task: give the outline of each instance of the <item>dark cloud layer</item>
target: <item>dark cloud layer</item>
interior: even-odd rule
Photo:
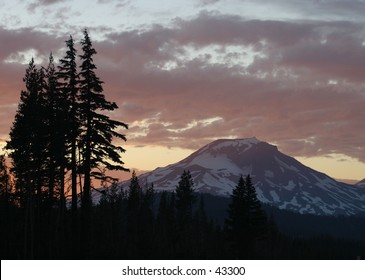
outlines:
[[[33,12],[37,9],[41,8],[45,6],[50,6],[55,4],[62,3],[69,1],[70,0],[36,0],[34,1],[29,3],[28,6],[28,10],[32,12]]]
[[[155,25],[149,28],[104,34],[105,39],[93,42],[98,54],[95,58],[99,74],[105,83],[105,94],[121,106],[114,116],[130,124],[129,142],[138,145],[154,144],[172,147],[197,148],[216,138],[256,136],[262,140],[278,143],[283,151],[295,156],[316,156],[334,153],[341,153],[365,161],[365,75],[365,28],[360,24],[343,21],[280,21],[248,20],[237,16],[204,12],[189,20],[176,18],[171,26]],[[0,29],[1,57],[0,99],[7,116],[0,124],[0,134],[8,134],[15,108],[10,104],[17,103],[22,86],[21,79],[25,70],[25,65],[5,63],[6,58],[19,52],[32,48],[45,57],[54,49],[59,50],[67,38],[60,38],[30,29],[11,31]],[[205,4],[218,1],[200,1]]]

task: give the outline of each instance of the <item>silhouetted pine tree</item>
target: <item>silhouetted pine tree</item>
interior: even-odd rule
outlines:
[[[44,145],[43,149],[44,153],[44,173],[45,179],[43,183],[43,188],[47,191],[45,199],[45,206],[40,214],[43,224],[40,230],[41,238],[43,243],[49,246],[41,246],[48,248],[48,252],[43,249],[42,255],[48,254],[53,256],[57,255],[62,247],[61,237],[63,234],[58,229],[64,229],[62,221],[63,220],[65,208],[64,181],[64,172],[61,173],[61,167],[64,166],[65,150],[65,142],[64,129],[66,112],[64,112],[67,107],[63,102],[62,96],[59,88],[53,56],[51,53],[49,59],[49,63],[46,69],[44,69],[44,91],[43,95],[44,105],[43,119],[44,125]],[[54,210],[54,206],[58,206],[59,214]],[[62,204],[56,204],[57,200]],[[57,225],[55,221],[59,221]]]
[[[135,171],[133,170],[128,191],[127,210],[126,233],[125,248],[128,258],[137,258],[140,252],[140,233],[144,230],[140,223],[140,211],[142,203],[142,189]]]
[[[179,224],[183,226],[188,223],[192,220],[193,203],[195,202],[194,190],[193,188],[194,186],[190,171],[186,171],[184,170],[177,187],[175,191],[176,195],[176,213],[177,219]]]
[[[142,203],[141,207],[143,222],[148,230],[148,231],[152,231],[152,225],[154,221],[154,215],[153,211],[155,198],[154,184],[150,184],[146,184],[145,188],[142,191]]]
[[[231,243],[234,255],[239,258],[256,258],[255,249],[255,245],[256,241],[264,236],[266,229],[266,216],[261,208],[261,204],[257,197],[256,191],[252,183],[251,177],[248,175],[245,181],[242,176],[239,178],[238,185],[235,187],[231,196],[231,202],[228,211],[228,217],[226,221],[226,225],[229,239]]]
[[[76,60],[77,54],[72,36],[70,36],[69,40],[66,41],[66,48],[67,46],[66,55],[60,61],[57,73],[61,91],[66,100],[67,108],[67,118],[63,126],[66,130],[67,147],[66,154],[70,158],[71,182],[71,189],[72,193],[71,208],[75,219],[77,208],[77,177],[78,173],[77,162],[77,140],[79,133],[80,124],[78,102],[78,77]]]
[[[79,94],[80,134],[78,146],[81,150],[82,160],[81,166],[84,177],[82,200],[83,231],[82,236],[84,246],[83,252],[89,248],[90,219],[92,202],[91,197],[92,177],[105,180],[104,173],[99,170],[116,170],[129,171],[123,167],[124,163],[121,158],[121,153],[125,152],[125,149],[112,143],[114,138],[118,138],[126,141],[126,136],[116,131],[119,127],[128,128],[127,124],[114,120],[101,112],[106,111],[112,111],[118,108],[116,103],[107,101],[103,93],[103,83],[95,73],[96,67],[93,60],[94,55],[97,53],[93,46],[90,38],[86,29],[84,31],[84,37],[81,42],[82,48],[82,54],[79,56],[81,61],[79,76]]]
[[[44,191],[46,154],[44,147],[47,147],[47,138],[45,118],[44,77],[44,72],[42,69],[38,70],[35,65],[33,58],[29,64],[24,79],[26,90],[22,90],[18,109],[10,133],[10,140],[7,142],[6,149],[10,150],[9,156],[12,161],[12,170],[16,179],[16,190],[19,196],[19,204],[26,209],[25,218],[24,255],[33,259],[35,251],[34,247],[36,235],[35,231],[39,229],[40,217],[40,209],[45,197]],[[37,208],[37,214],[35,217],[35,208]]]
[[[265,214],[261,206],[261,202],[258,200],[256,191],[251,179],[250,175],[247,175],[246,180],[246,191],[248,210],[248,219],[250,232],[250,236],[255,239],[259,239],[265,237],[267,230],[267,219]]]
[[[142,231],[140,237],[142,249],[141,251],[140,258],[149,259],[153,258],[156,249],[158,249],[154,247],[154,225],[155,223],[153,207],[154,207],[155,196],[154,185],[146,183],[146,185],[143,191],[142,203],[139,216],[141,220],[140,222],[140,226],[143,227],[144,231]]]
[[[76,62],[77,54],[71,34],[69,38],[66,42],[66,52],[64,57],[59,62],[57,73],[60,91],[64,100],[65,106],[65,110],[67,114],[63,125],[59,128],[65,132],[66,144],[64,148],[65,154],[64,166],[62,166],[60,171],[64,172],[65,168],[71,171],[71,243],[71,247],[75,255],[78,255],[79,241],[78,239],[79,235],[77,208],[78,210],[78,201],[77,178],[79,173],[77,158],[77,143],[81,125],[80,123],[78,97],[79,96],[77,64]],[[81,190],[81,183],[80,185],[80,192]],[[61,200],[61,205],[63,204]]]
[[[63,91],[61,91],[54,63],[53,55],[51,54],[49,58],[49,64],[45,72],[45,108],[46,112],[45,116],[47,144],[44,148],[46,153],[47,185],[48,185],[49,205],[51,207],[55,205],[55,199],[58,198],[62,209],[65,209],[65,195],[64,184],[65,170],[67,162],[67,134],[69,130],[68,121],[68,105],[67,98]]]
[[[86,29],[84,31],[84,37],[81,43],[83,52],[80,56],[81,62],[79,77],[80,91],[79,101],[81,122],[81,143],[84,148],[82,152],[83,158],[84,187],[82,205],[87,212],[91,205],[90,189],[91,187],[91,176],[99,179],[103,179],[103,174],[96,169],[104,166],[107,170],[118,170],[129,171],[122,166],[124,163],[121,158],[121,153],[126,152],[123,148],[112,143],[113,138],[119,138],[126,141],[126,136],[115,131],[119,127],[128,128],[128,126],[122,122],[110,119],[107,115],[101,114],[101,111],[112,111],[118,108],[116,103],[107,101],[103,94],[102,81],[95,74],[96,67],[93,60],[93,56],[97,53],[93,47],[90,38]]]
[[[183,259],[187,258],[191,258],[194,248],[192,248],[191,244],[193,236],[193,205],[195,201],[195,198],[193,186],[194,186],[190,171],[184,171],[177,186],[175,191],[176,195],[176,217],[178,234],[177,239],[176,257]]]
[[[26,90],[22,90],[18,109],[10,133],[10,140],[7,142],[6,149],[10,150],[9,157],[12,159],[13,171],[16,178],[16,186],[18,193],[21,195],[20,202],[24,207],[24,199],[28,199],[38,192],[37,185],[41,181],[42,161],[44,158],[41,152],[44,146],[44,105],[43,93],[44,79],[44,74],[42,70],[38,70],[35,65],[33,58],[29,64],[24,79]],[[38,193],[39,197],[42,194]],[[26,193],[26,198],[23,197]]]
[[[140,207],[142,199],[142,190],[137,176],[134,170],[132,173],[132,176],[130,182],[128,193],[128,211],[132,212],[137,210]]]
[[[154,221],[153,214],[152,205],[154,198],[154,193],[153,186],[148,186],[143,190],[134,171],[133,171],[128,193],[127,212],[127,222],[126,226],[127,232],[126,245],[128,257],[133,258],[147,259],[151,258],[152,251],[153,225]]]
[[[244,256],[244,252],[247,251],[247,245],[249,236],[247,227],[248,223],[248,215],[247,194],[246,185],[244,180],[242,176],[240,176],[238,183],[234,189],[231,198],[231,202],[228,209],[228,217],[226,220],[226,226],[228,234],[228,237],[231,242],[231,246],[235,256],[241,258]]]

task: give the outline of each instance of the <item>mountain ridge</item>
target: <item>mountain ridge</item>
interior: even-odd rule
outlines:
[[[356,183],[355,186],[362,187],[364,187],[365,189],[365,177],[364,179]]]

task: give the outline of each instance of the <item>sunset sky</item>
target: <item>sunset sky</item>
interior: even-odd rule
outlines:
[[[130,128],[126,133],[128,140],[123,146],[127,149],[124,159],[129,169],[148,170],[180,160],[196,149],[218,138],[243,138],[255,136],[259,139],[277,145],[282,152],[295,157],[305,164],[335,178],[360,180],[365,178],[365,1],[359,0],[172,0],[155,1],[145,0],[32,0],[0,1],[0,142],[6,141],[15,114],[21,90],[25,88],[22,81],[27,64],[33,55],[38,65],[46,65],[51,50],[58,61],[64,54],[65,41],[72,35],[78,44],[82,38],[82,29],[87,28],[98,53],[95,57],[96,73],[104,82],[104,92],[108,100],[114,101],[121,107],[111,116],[129,124]]]

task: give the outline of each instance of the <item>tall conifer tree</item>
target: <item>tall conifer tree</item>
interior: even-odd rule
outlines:
[[[115,103],[107,101],[103,93],[103,83],[95,73],[96,67],[93,60],[94,55],[97,53],[93,46],[87,30],[84,30],[84,37],[81,42],[82,48],[80,72],[80,94],[79,98],[80,102],[80,115],[82,124],[81,129],[82,130],[80,139],[83,149],[82,153],[83,159],[84,186],[83,199],[83,209],[89,209],[91,205],[90,188],[91,190],[91,178],[101,179],[105,179],[103,172],[97,171],[105,168],[109,170],[118,170],[129,171],[123,167],[124,163],[121,158],[121,153],[125,152],[124,148],[117,146],[112,143],[114,137],[126,141],[126,136],[116,131],[119,127],[128,128],[126,124],[122,122],[110,119],[110,117],[100,112],[105,111],[113,111],[119,107]]]
[[[58,81],[58,77],[52,53],[49,58],[49,64],[46,70],[45,75],[46,82],[45,83],[46,90],[45,95],[45,116],[47,144],[45,148],[47,160],[47,177],[50,203],[52,206],[57,196],[59,198],[63,208],[65,206],[64,183],[65,170],[67,161],[67,135],[69,131],[68,118],[68,106],[66,94],[61,89]]]
[[[97,53],[93,46],[86,28],[84,31],[84,37],[81,42],[82,52],[80,56],[81,62],[79,76],[79,97],[80,129],[80,134],[78,146],[83,149],[81,150],[82,160],[82,170],[84,177],[84,183],[82,196],[83,230],[83,252],[86,253],[89,248],[90,220],[90,211],[92,203],[91,198],[91,191],[92,185],[91,178],[106,180],[115,178],[105,176],[100,170],[119,170],[128,171],[128,169],[124,168],[121,153],[125,152],[124,148],[117,146],[112,143],[113,139],[116,138],[126,141],[125,135],[116,131],[119,127],[128,128],[127,124],[114,120],[101,112],[106,111],[111,112],[118,108],[116,103],[107,101],[103,93],[103,83],[95,73],[96,67],[94,63],[94,55]]]
[[[29,64],[24,79],[26,89],[21,92],[20,100],[14,122],[9,135],[11,139],[7,142],[6,149],[10,150],[9,156],[12,160],[12,170],[16,180],[16,189],[19,196],[20,205],[26,209],[25,213],[24,246],[24,256],[33,258],[36,250],[40,245],[38,237],[40,226],[40,217],[41,213],[40,208],[43,206],[46,175],[46,167],[47,157],[45,148],[47,145],[46,123],[44,118],[45,112],[45,75],[43,69],[37,69],[33,58]]]
[[[14,122],[10,132],[10,140],[7,142],[6,149],[10,150],[9,156],[12,160],[14,174],[16,178],[16,186],[18,193],[22,196],[21,202],[24,202],[24,193],[29,198],[36,193],[40,200],[41,197],[42,175],[44,163],[45,129],[44,116],[44,97],[43,93],[44,85],[44,72],[37,69],[33,58],[29,64],[24,79],[26,89],[21,92],[20,100]]]
[[[69,40],[66,41],[66,46],[67,48],[65,57],[60,60],[60,64],[58,67],[58,76],[62,93],[66,98],[67,102],[68,114],[65,127],[67,127],[67,135],[68,148],[67,153],[70,157],[71,181],[71,189],[72,193],[71,208],[73,213],[75,213],[77,209],[77,178],[78,174],[77,165],[77,140],[79,133],[80,122],[79,120],[78,97],[78,76],[76,60],[77,54],[72,36],[70,36]]]

